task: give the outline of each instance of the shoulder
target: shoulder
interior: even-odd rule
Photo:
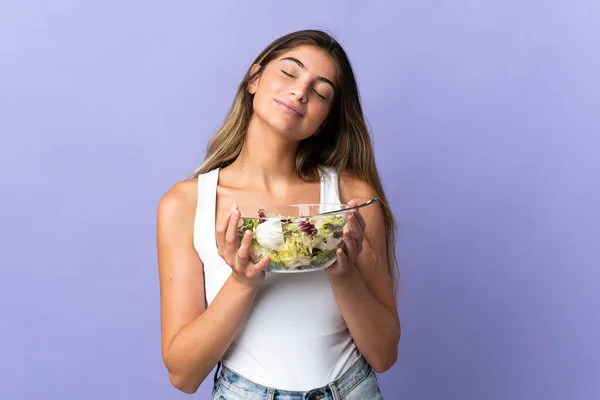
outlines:
[[[179,220],[184,217],[194,216],[197,204],[198,196],[198,179],[187,179],[176,183],[163,195],[159,201],[157,213],[159,220]]]
[[[351,172],[341,172],[339,175],[339,181],[340,197],[341,201],[345,203],[353,199],[360,202],[361,200],[365,201],[376,196],[374,188],[367,182]]]

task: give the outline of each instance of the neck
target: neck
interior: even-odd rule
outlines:
[[[298,142],[288,140],[280,133],[274,131],[257,119],[253,118],[249,124],[243,146],[239,156],[229,167],[240,180],[258,188],[270,191],[273,186],[277,186],[298,178],[296,171],[296,154]]]

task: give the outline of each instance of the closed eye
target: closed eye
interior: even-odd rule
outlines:
[[[323,100],[326,100],[326,97],[321,94],[314,89],[313,88],[313,92],[319,97]]]
[[[324,100],[326,100],[326,97],[321,94],[316,90],[313,87],[312,91],[321,99]],[[284,70],[281,70],[282,73],[287,76],[291,78],[297,79],[295,78],[297,77],[289,73]]]

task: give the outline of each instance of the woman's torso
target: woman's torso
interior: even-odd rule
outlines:
[[[222,361],[229,369],[261,385],[290,390],[306,390],[324,385],[334,380],[350,367],[360,356],[337,306],[328,280],[324,271],[296,274],[284,274],[268,273],[249,313]],[[215,223],[224,218],[232,202],[239,200],[251,205],[247,199],[229,197],[229,191],[218,189],[220,169],[198,176],[198,203],[194,228],[194,245],[204,265],[206,303],[210,304],[231,273],[231,269],[218,254],[215,242]],[[340,203],[337,175],[330,169],[323,169],[321,183],[316,185],[307,184],[304,196],[305,202],[326,203]]]

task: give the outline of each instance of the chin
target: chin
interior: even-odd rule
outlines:
[[[275,120],[267,121],[266,125],[270,127],[273,132],[282,136],[290,140],[298,142],[304,139],[309,136],[300,132],[295,124],[291,124],[287,121]]]
[[[308,137],[307,135],[299,133],[297,130],[282,128],[278,129],[274,127],[273,131],[280,134],[282,136],[291,141],[298,142],[299,142]]]
[[[258,119],[261,125],[274,133],[282,136],[289,140],[298,142],[310,136],[310,133],[303,132],[302,125],[302,119],[291,118],[286,115],[279,115],[277,110],[270,110],[264,114],[261,110],[255,109],[254,112],[254,117]]]

